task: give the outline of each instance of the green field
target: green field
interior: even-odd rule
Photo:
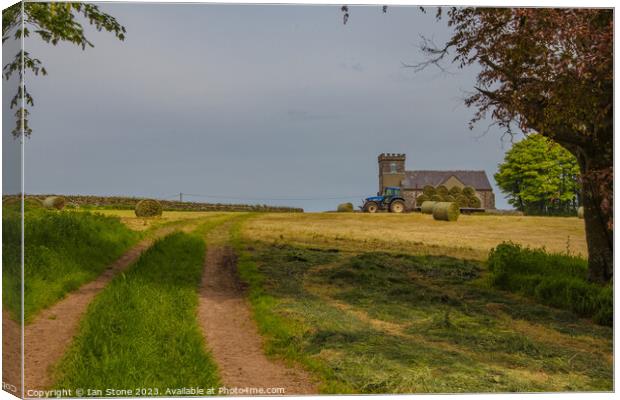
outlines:
[[[81,324],[79,333],[72,347],[57,369],[58,379],[56,386],[60,388],[91,388],[105,393],[106,388],[151,388],[151,392],[139,393],[143,395],[170,395],[165,389],[201,385],[209,386],[218,384],[217,369],[206,349],[195,318],[197,303],[196,289],[201,279],[205,249],[205,245],[201,237],[182,233],[174,233],[156,242],[129,271],[118,276],[93,302]]]
[[[36,211],[30,218],[38,223],[30,227],[34,254],[53,254],[31,268],[31,288],[39,288],[27,305],[32,315],[98,274],[136,240],[166,225],[180,231],[157,241],[125,272],[118,274],[90,305],[68,352],[53,369],[56,388],[150,387],[164,395],[167,388],[195,386],[207,387],[222,384],[218,368],[195,318],[208,234],[217,227],[218,246],[231,245],[237,255],[237,273],[246,285],[245,295],[269,357],[307,370],[318,383],[320,393],[411,393],[608,391],[613,389],[613,334],[609,321],[611,288],[593,286],[585,282],[585,245],[582,219],[502,216],[463,216],[455,223],[437,222],[424,215],[217,213],[165,212],[162,218],[142,221],[126,210],[105,210],[100,213]],[[488,253],[505,239],[522,245],[523,254],[504,257],[510,264],[495,258],[488,263]],[[5,237],[15,241],[17,225],[5,217]],[[563,281],[562,296],[550,295],[545,290],[552,282]],[[5,245],[5,265],[14,265],[17,259]],[[5,308],[15,307],[15,299],[5,296]],[[10,273],[4,284],[16,285]],[[89,246],[78,244],[85,237]]]
[[[143,235],[127,228],[118,217],[88,213],[52,212],[37,209],[26,212],[24,219],[25,258],[24,307],[24,315],[27,322],[40,310],[56,302],[66,294],[100,275],[106,266],[118,258]],[[20,310],[21,262],[21,219],[19,214],[6,209],[3,215],[3,307],[11,312],[14,319],[19,319]]]

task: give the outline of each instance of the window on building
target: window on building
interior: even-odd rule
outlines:
[[[390,172],[393,173],[397,173],[397,164],[394,162],[393,161],[390,165]]]

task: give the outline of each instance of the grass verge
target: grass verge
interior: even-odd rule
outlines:
[[[199,236],[178,232],[159,240],[147,250],[129,271],[116,277],[108,287],[94,300],[81,324],[77,338],[57,369],[57,388],[91,388],[99,390],[105,395],[105,388],[152,388],[151,393],[125,394],[122,397],[136,395],[174,395],[166,389],[198,386],[211,387],[219,383],[217,368],[204,346],[204,341],[195,317],[198,299],[196,291],[201,279],[205,249],[205,243]]]
[[[579,257],[561,254],[551,254],[539,249],[529,249],[513,243],[502,243],[490,252],[488,262],[491,273],[490,279],[493,285],[503,289],[518,292],[527,296],[532,297],[545,304],[572,311],[583,317],[591,317],[597,323],[608,326],[613,326],[613,290],[611,285],[601,285],[588,282],[587,277],[588,268],[587,261]]]
[[[140,238],[140,234],[132,231],[122,224],[118,218],[89,213],[59,212],[33,209],[26,212],[24,217],[25,257],[25,273],[24,314],[27,323],[40,310],[53,304],[69,292],[100,275],[107,265],[119,257]],[[4,210],[3,219],[3,306],[10,311],[13,318],[20,319],[21,266],[21,220],[19,212]]]

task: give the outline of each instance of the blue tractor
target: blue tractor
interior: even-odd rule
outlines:
[[[385,187],[383,194],[377,193],[377,196],[367,197],[362,208],[363,212],[374,213],[380,210],[388,210],[389,212],[400,213],[405,212],[405,201],[401,194],[401,189],[398,187]]]

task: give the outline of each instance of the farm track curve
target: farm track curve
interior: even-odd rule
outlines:
[[[263,340],[259,333],[248,304],[244,287],[238,276],[235,253],[228,243],[230,222],[213,229],[206,237],[207,247],[203,277],[199,295],[198,319],[207,344],[219,368],[221,380],[226,387],[239,389],[252,388],[257,389],[284,388],[284,395],[307,394],[317,394],[319,389],[308,373],[300,369],[286,366],[282,361],[269,359],[264,352]],[[242,393],[238,395],[246,395],[251,393]]]
[[[29,390],[43,390],[49,388],[53,383],[51,368],[60,360],[70,345],[79,325],[81,318],[96,295],[120,272],[127,268],[137,260],[143,252],[151,246],[155,240],[164,236],[180,228],[174,225],[161,228],[131,248],[118,259],[107,267],[104,272],[95,279],[81,286],[50,307],[41,311],[32,322],[25,325],[24,330],[24,395]],[[11,331],[17,331],[19,339],[19,324],[11,319],[7,313],[3,311],[3,327],[7,327]],[[10,377],[19,379],[20,371],[16,368],[16,377]],[[19,353],[19,347],[15,347],[11,351]],[[17,355],[11,359],[19,360],[19,354]],[[7,349],[3,340],[3,350]]]

